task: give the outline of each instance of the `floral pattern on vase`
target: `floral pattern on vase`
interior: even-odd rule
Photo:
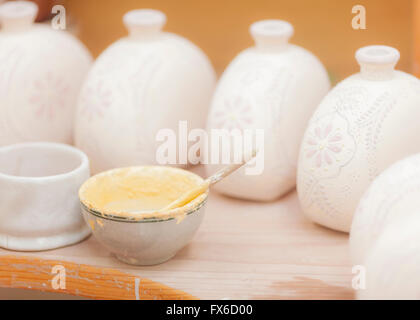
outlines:
[[[322,101],[309,123],[300,151],[298,170],[297,188],[303,211],[307,217],[320,224],[340,231],[349,232],[355,210],[360,199],[372,180],[392,163],[413,153],[420,151],[420,137],[418,133],[418,126],[412,119],[420,116],[418,106],[420,102],[420,81],[412,76],[394,69],[394,64],[387,60],[382,66],[380,62],[373,69],[369,67],[372,60],[370,56],[365,60],[358,60],[361,65],[361,72],[353,75],[339,83]],[[383,59],[393,59],[395,64],[400,55],[394,48],[379,46],[379,51],[366,47],[361,49],[367,54],[374,52],[386,52]],[[330,128],[328,119],[332,114],[336,115],[330,120],[335,124]],[[334,132],[334,127],[341,127],[340,132]],[[327,121],[319,126],[320,119]],[[374,55],[375,60],[383,58]],[[416,143],[406,143],[413,140]]]
[[[235,97],[233,98],[227,98],[224,104],[219,108],[215,109],[210,117],[211,121],[210,125],[212,128],[221,129],[233,130],[234,129],[245,130],[243,129],[251,128],[255,126],[254,121],[255,118],[253,108],[250,103],[241,97]]]
[[[66,143],[72,143],[75,107],[81,84],[90,67],[92,59],[86,48],[72,35],[64,31],[58,32],[43,24],[33,23],[33,19],[36,13],[36,7],[30,2],[6,2],[7,7],[2,7],[2,28],[0,32],[0,98],[2,102],[0,106],[0,144],[4,145],[32,141],[48,141]],[[22,8],[20,17],[13,12]]]
[[[80,108],[81,112],[84,116],[90,122],[99,117],[99,118],[103,117],[104,113],[110,106],[112,102],[112,92],[109,88],[108,89],[101,78],[97,83],[90,84],[83,89],[80,96],[79,100]],[[95,101],[91,101],[91,97],[95,97]]]
[[[70,90],[69,84],[61,77],[49,71],[42,75],[45,77],[34,80],[32,91],[29,97],[29,101],[34,107],[34,113],[37,118],[43,117],[49,120],[54,120],[58,108],[67,108],[66,96]]]
[[[302,150],[303,154],[303,161],[307,163],[306,167],[311,173],[316,175],[319,179],[332,177],[338,174],[341,168],[350,162],[356,151],[356,144],[354,139],[349,132],[349,125],[347,120],[337,113],[332,113],[315,120],[309,128],[303,142]]]
[[[330,88],[327,72],[320,61],[312,53],[287,41],[293,33],[293,27],[287,22],[279,20],[262,20],[251,25],[250,32],[256,45],[246,49],[237,55],[224,72],[220,80],[213,99],[208,120],[208,131],[219,128],[236,129],[259,129],[264,131],[264,171],[256,176],[247,176],[244,170],[240,169],[228,178],[216,185],[215,189],[230,196],[251,200],[266,201],[275,199],[285,194],[296,185],[296,168],[299,147],[306,124],[315,108]],[[219,169],[220,165],[208,164],[207,169],[209,175]]]
[[[172,129],[176,134],[180,121],[188,121],[188,128],[203,128],[215,82],[215,73],[209,60],[201,50],[188,40],[177,35],[162,30],[166,20],[165,14],[156,10],[147,9],[129,11],[122,17],[128,31],[128,35],[111,44],[96,60],[84,84],[82,97],[79,101],[75,131],[75,144],[88,154],[95,152],[86,140],[94,138],[100,146],[101,152],[92,162],[92,169],[94,173],[116,167],[157,164],[157,146],[160,142],[156,140],[156,134],[162,128]],[[184,164],[168,163],[175,166]],[[111,152],[114,157],[107,157]],[[84,112],[87,108],[91,112]]]

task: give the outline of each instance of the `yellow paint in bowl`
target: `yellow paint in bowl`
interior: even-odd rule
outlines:
[[[148,218],[165,219],[175,218],[181,221],[187,213],[191,212],[207,198],[208,192],[203,193],[186,205],[182,207],[166,211],[162,211],[162,209],[189,190],[199,185],[204,181],[201,177],[191,172],[181,169],[171,167],[157,166],[141,166],[115,169],[101,173],[90,178],[83,184],[79,191],[79,197],[82,204],[88,208],[104,215],[139,220]]]

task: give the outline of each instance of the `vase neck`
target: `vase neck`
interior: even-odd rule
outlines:
[[[147,38],[159,34],[166,22],[166,17],[164,13],[160,11],[151,9],[140,9],[138,10],[133,10],[128,12],[124,15],[123,20],[124,24],[129,32],[130,38]]]
[[[293,26],[289,23],[285,21],[279,20],[263,20],[253,23],[250,27],[250,33],[254,40],[255,44],[258,49],[281,50],[285,49],[288,45],[288,42],[294,31]]]
[[[38,12],[38,8],[36,4],[32,2],[28,1],[11,1],[0,5],[0,23],[3,31],[19,31],[24,30],[32,26],[34,22]]]
[[[364,78],[370,80],[387,80],[393,78],[395,74],[395,66],[399,60],[400,54],[398,50],[394,48],[387,46],[377,45],[360,48],[356,53],[356,59],[360,66],[360,75]]]

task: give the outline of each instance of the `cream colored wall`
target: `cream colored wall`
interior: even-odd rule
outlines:
[[[355,50],[359,47],[370,44],[385,44],[397,47],[401,52],[400,68],[408,72],[412,69],[413,35],[413,4],[415,0],[302,0],[262,0],[256,1],[240,0],[100,0],[66,0],[66,8],[77,24],[81,38],[96,56],[107,46],[125,33],[121,20],[122,15],[127,11],[134,8],[155,8],[164,11],[168,17],[166,30],[181,34],[196,43],[208,54],[219,73],[223,70],[232,58],[241,50],[252,44],[248,31],[249,24],[259,19],[278,18],[287,20],[294,24],[296,33],[291,42],[304,46],[318,55],[336,79],[341,79],[359,69],[353,58]],[[367,12],[367,30],[356,31],[351,28],[352,7],[357,4],[365,5]]]

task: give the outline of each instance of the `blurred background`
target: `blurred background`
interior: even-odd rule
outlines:
[[[317,55],[329,70],[332,80],[336,82],[359,70],[354,58],[354,52],[359,47],[372,44],[383,44],[393,46],[400,50],[402,56],[397,68],[420,75],[420,0],[294,0],[152,0],[33,0],[41,6],[39,20],[48,19],[50,15],[50,9],[53,4],[63,4],[67,11],[68,28],[75,33],[87,46],[94,56],[98,55],[110,44],[126,34],[121,20],[124,13],[133,8],[152,8],[161,10],[166,13],[168,20],[165,30],[179,34],[191,40],[206,52],[219,74],[240,51],[252,45],[252,40],[248,32],[249,25],[256,20],[273,18],[287,20],[295,26],[295,34],[291,41],[310,50]],[[356,5],[363,5],[366,9],[366,30],[354,30],[350,24],[354,15],[351,8]]]

